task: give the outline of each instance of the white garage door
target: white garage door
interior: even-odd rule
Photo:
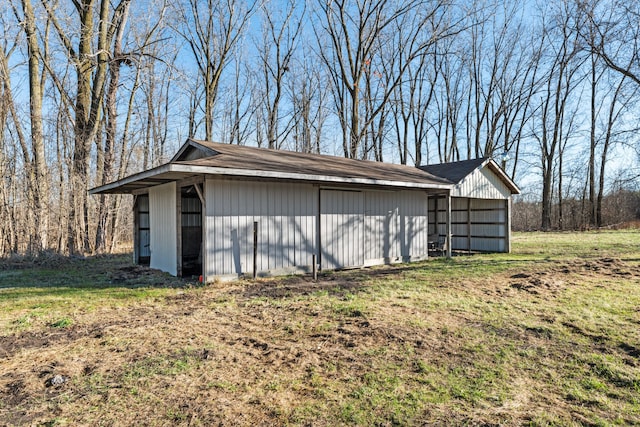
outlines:
[[[355,191],[329,190],[320,190],[320,210],[321,214],[320,227],[321,269],[333,269],[360,266],[364,265],[364,193]]]

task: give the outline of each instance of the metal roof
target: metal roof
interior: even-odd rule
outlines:
[[[348,159],[342,157],[277,150],[209,142],[189,139],[180,149],[171,161],[163,165],[90,190],[90,194],[111,193],[129,193],[144,188],[197,175],[213,175],[223,177],[238,177],[252,179],[293,180],[326,184],[341,184],[423,189],[450,189],[453,183],[446,178],[438,177],[426,171],[410,166],[362,160]]]

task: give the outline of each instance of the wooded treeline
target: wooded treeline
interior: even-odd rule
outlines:
[[[232,0],[7,0],[0,5],[0,141],[0,255],[47,250],[76,254],[112,251],[130,230],[118,225],[129,220],[131,198],[119,196],[88,197],[88,189],[162,163],[186,137],[419,165],[492,155],[517,182],[527,182],[540,208],[534,228],[598,227],[607,222],[602,203],[612,190],[637,190],[638,136],[640,84],[640,3],[617,0],[554,0],[549,2],[432,0],[308,0],[248,1]]]

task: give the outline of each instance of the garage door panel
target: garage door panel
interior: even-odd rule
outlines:
[[[321,261],[323,269],[330,269],[360,266],[364,264],[364,196],[362,192],[333,190],[321,190]]]

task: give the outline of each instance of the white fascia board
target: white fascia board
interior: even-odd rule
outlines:
[[[157,176],[166,173],[210,174],[220,176],[231,176],[251,178],[260,178],[283,179],[342,184],[351,184],[370,185],[403,188],[428,189],[451,189],[454,184],[443,184],[419,183],[361,178],[342,177],[326,175],[309,175],[296,173],[228,168],[195,165],[175,164],[168,163],[149,170],[138,173],[108,184],[89,190],[89,194],[95,194],[114,189],[121,186]]]
[[[492,159],[488,159],[492,166],[493,166],[492,170],[504,181],[507,186],[511,188],[513,194],[521,194],[521,191],[517,185],[496,162]],[[484,168],[484,163],[483,166]]]
[[[142,180],[153,177],[166,172],[171,172],[171,164],[165,164],[152,169],[151,169],[129,176],[117,181],[98,187],[89,190],[89,194],[96,194],[102,192],[111,190],[120,186],[128,184],[137,181]]]
[[[199,174],[207,174],[223,176],[230,176],[281,179],[286,179],[306,181],[351,184],[372,185],[405,188],[428,189],[451,189],[454,184],[436,184],[381,180],[365,178],[358,178],[342,177],[326,175],[310,175],[286,172],[224,168],[208,166],[175,164],[171,164],[171,172],[179,172]]]

